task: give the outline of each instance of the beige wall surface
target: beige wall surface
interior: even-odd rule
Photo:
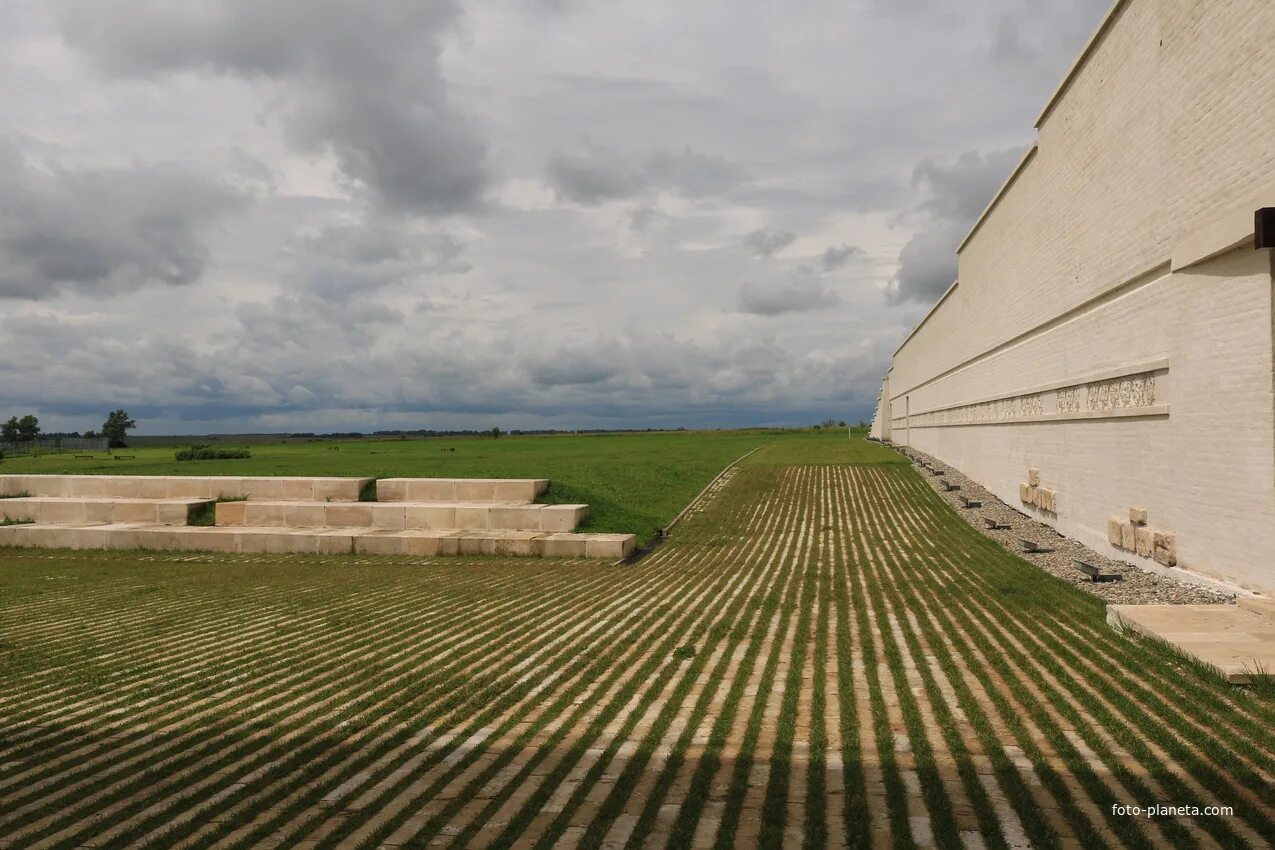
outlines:
[[[1270,252],[1252,249],[1252,211],[1275,203],[1275,4],[1267,0],[1127,0],[1118,7],[1041,119],[1037,145],[959,251],[959,283],[897,351],[871,433],[930,452],[984,484],[999,496],[1108,554],[1138,563],[1146,558],[1109,545],[1107,521],[1139,504],[1149,510],[1148,526],[1175,534],[1179,565],[1256,589],[1275,592],[1275,374]],[[1019,501],[1019,488],[1031,467],[1039,468],[1043,486],[1057,492],[1056,511],[1045,513]]]

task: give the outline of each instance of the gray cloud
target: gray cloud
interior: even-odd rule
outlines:
[[[641,155],[629,154],[586,141],[574,151],[556,150],[549,156],[546,169],[549,183],[560,198],[587,205],[594,205],[608,201],[633,198],[655,191],[667,190],[689,197],[710,197],[726,193],[746,179],[746,173],[741,167],[722,158],[697,152],[688,147],[679,152],[656,149]]]
[[[1007,149],[989,153],[967,152],[952,160],[927,159],[918,164],[914,172],[914,181],[927,192],[926,200],[920,205],[921,227],[901,249],[897,274],[887,291],[888,301],[896,304],[911,300],[925,302],[935,300],[954,282],[957,272],[956,249],[978,217],[1007,178],[1024,151],[1020,149]]]
[[[744,237],[743,242],[750,252],[759,257],[770,257],[796,242],[797,234],[790,231],[776,231],[762,228],[752,231]]]
[[[42,168],[28,161],[15,143],[0,137],[0,297],[39,300],[70,291],[108,296],[153,285],[186,285],[198,280],[210,261],[209,251],[200,238],[201,228],[239,204],[241,197],[228,187],[179,168],[74,169],[55,167]]]
[[[800,15],[759,8],[744,16],[729,0],[600,4],[577,0],[391,1],[54,0],[11,4],[0,32],[0,109],[28,152],[17,183],[58,204],[0,201],[6,228],[58,244],[35,253],[44,265],[1,259],[0,279],[25,292],[62,293],[56,300],[8,300],[0,314],[0,337],[23,365],[0,373],[0,398],[56,428],[97,427],[105,411],[124,404],[147,432],[489,427],[779,424],[867,416],[890,353],[916,316],[918,300],[889,304],[867,280],[888,276],[900,254],[887,228],[900,221],[922,233],[905,251],[906,278],[951,282],[952,249],[984,199],[952,172],[959,151],[997,151],[1026,141],[1035,115],[1108,0],[870,0],[860,3],[809,0]],[[171,175],[190,179],[247,198],[227,214],[205,213],[204,194]],[[151,240],[154,209],[178,212],[174,239]],[[105,203],[62,175],[109,175]],[[74,265],[118,271],[67,275],[56,266],[88,245],[91,260]],[[763,222],[768,262],[740,241]],[[71,196],[120,212],[113,217],[71,205]],[[144,173],[153,180],[146,192],[120,188]],[[194,281],[190,286],[138,285],[138,281]]]
[[[401,220],[369,215],[360,220],[326,225],[298,236],[289,250],[293,260],[293,268],[288,278],[296,286],[324,299],[344,301],[356,296],[365,298],[384,288],[435,275],[468,273],[473,265],[463,257],[465,247],[451,234],[424,231]]]
[[[180,4],[105,0],[91,4],[63,4],[61,18],[65,38],[109,72],[142,77],[171,71],[203,70],[250,79],[269,79],[284,85],[286,107],[283,114],[288,140],[302,152],[331,152],[345,177],[387,208],[420,213],[450,213],[478,208],[487,182],[486,146],[468,117],[453,105],[439,66],[440,38],[458,14],[458,4],[449,0],[405,4],[386,0],[357,4],[333,0],[192,0]]]
[[[844,267],[853,257],[865,254],[863,248],[844,244],[840,246],[829,246],[820,257],[819,265],[821,270],[825,272],[830,272]]]
[[[807,312],[835,306],[841,299],[821,281],[812,277],[799,277],[780,286],[767,286],[746,282],[740,286],[738,308],[740,312],[761,316],[775,316],[787,313]]]

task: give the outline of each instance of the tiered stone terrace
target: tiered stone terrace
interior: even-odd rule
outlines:
[[[453,555],[520,555],[524,556],[622,558],[634,551],[635,540],[632,534],[575,533],[574,529],[588,517],[587,504],[550,505],[533,502],[549,487],[546,479],[383,479],[375,483],[378,501],[359,501],[374,479],[340,478],[0,475],[0,517],[27,522],[0,527],[0,545],[88,549],[145,549],[275,553]],[[189,525],[194,514],[213,510],[215,526]]]

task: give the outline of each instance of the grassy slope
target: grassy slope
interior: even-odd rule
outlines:
[[[935,845],[959,850],[976,830],[987,847],[1007,848],[1006,827],[1040,847],[1258,845],[1275,840],[1275,760],[1268,743],[1275,712],[1151,642],[1132,640],[1105,626],[1101,602],[1037,570],[967,527],[910,468],[885,461],[877,448],[808,436],[764,450],[663,548],[633,568],[460,558],[425,564],[390,558],[4,552],[0,575],[0,842],[167,847],[191,839],[250,847],[272,835],[284,847],[321,835],[320,846],[378,845],[403,828],[410,848],[453,835],[457,846],[552,846],[564,836],[598,849],[628,814],[632,832],[610,846],[689,847],[704,824],[711,846],[913,846],[932,833]],[[1234,815],[1196,820],[1117,816],[1111,803],[1233,804]],[[335,806],[323,797],[358,786]],[[818,467],[820,452],[841,463]]]
[[[742,431],[562,436],[505,437],[500,439],[458,438],[394,441],[294,442],[253,445],[253,458],[242,460],[175,462],[172,447],[144,447],[122,451],[136,458],[116,461],[100,455],[95,459],[76,459],[70,454],[5,460],[0,473],[203,475],[323,475],[386,477],[541,477],[552,480],[545,501],[556,503],[588,503],[592,514],[582,531],[633,532],[644,542],[669,520],[728,463],[760,445],[792,443],[794,456],[817,455],[822,445],[850,445],[843,432],[824,434]],[[776,462],[790,462],[782,452]]]

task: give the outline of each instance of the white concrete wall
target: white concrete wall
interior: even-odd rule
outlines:
[[[897,352],[873,433],[915,446],[957,467],[1015,506],[1029,467],[1039,468],[1042,486],[1058,492],[1056,513],[1032,512],[1106,554],[1135,562],[1149,560],[1109,545],[1106,521],[1138,504],[1149,509],[1149,525],[1176,534],[1178,565],[1253,588],[1275,592],[1275,323],[1270,252],[1252,249],[1252,216],[1258,206],[1275,206],[1275,53],[1275,4],[1267,0],[1129,0],[1120,4],[1041,118],[1038,144],[961,248],[958,283]]]

